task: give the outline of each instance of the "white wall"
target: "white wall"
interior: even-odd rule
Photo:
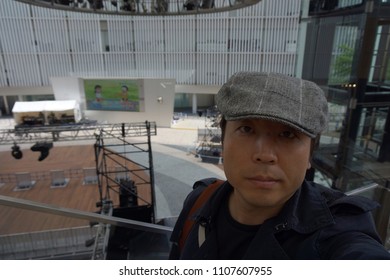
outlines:
[[[83,92],[84,92],[83,87],[83,80],[79,78],[75,77],[51,77],[50,80],[53,88],[53,92],[56,100],[76,100],[80,105],[81,110],[84,111],[85,105],[85,98]]]
[[[219,90],[221,87],[221,85],[176,85],[175,88],[176,93],[186,93],[205,94],[216,94]]]
[[[52,95],[53,91],[51,86],[47,86],[43,87],[0,87],[0,96],[15,96],[34,95]]]

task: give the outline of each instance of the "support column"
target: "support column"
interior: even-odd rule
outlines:
[[[198,111],[197,106],[197,94],[193,93],[195,94],[192,94],[192,112],[193,114],[197,114],[197,109]]]

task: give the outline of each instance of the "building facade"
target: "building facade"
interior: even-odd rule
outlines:
[[[52,95],[50,77],[103,77],[161,78],[176,79],[176,84],[181,86],[177,93],[180,101],[185,99],[179,94],[215,93],[215,86],[223,84],[232,73],[242,70],[275,71],[295,76],[297,61],[301,1],[264,0],[255,5],[242,9],[219,13],[181,16],[118,16],[62,11],[33,6],[11,0],[0,1],[0,91],[1,97],[0,106],[2,114],[10,114],[14,100],[28,100],[45,99]],[[189,98],[181,105],[186,106],[193,102],[193,98]]]

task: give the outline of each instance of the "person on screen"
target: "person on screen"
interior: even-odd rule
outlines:
[[[125,85],[124,84],[121,88],[121,92],[120,94],[122,103],[123,102],[127,102],[129,101],[128,92],[128,87]]]
[[[379,206],[374,202],[366,198],[355,196],[348,196],[341,192],[305,180],[306,171],[311,168],[311,157],[319,139],[320,134],[326,127],[328,120],[328,105],[323,91],[313,82],[276,73],[240,72],[233,75],[222,87],[216,97],[216,104],[221,114],[222,146],[223,165],[227,180],[222,182],[209,196],[202,206],[189,215],[189,212],[200,197],[212,184],[206,180],[195,183],[194,189],[188,196],[174,228],[171,238],[172,244],[170,259],[390,259],[390,255],[383,246],[377,233],[370,211]],[[189,218],[194,223],[183,240],[183,228]]]
[[[132,108],[132,104],[129,100],[129,90],[127,86],[125,85],[124,84],[121,88],[121,94],[120,92],[121,99],[121,103],[123,107],[126,110],[130,110],[134,108]]]
[[[95,97],[95,101],[98,103],[101,103],[103,100],[102,92],[102,88],[101,85],[95,85],[94,90]]]

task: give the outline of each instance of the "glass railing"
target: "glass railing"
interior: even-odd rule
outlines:
[[[2,224],[0,231],[0,259],[9,259],[13,260],[24,259],[107,259],[117,260],[122,259],[168,259],[170,248],[169,239],[175,219],[160,220],[157,224],[153,224],[111,216],[107,214],[93,213],[51,205],[5,196],[0,196],[0,207],[3,221],[8,220],[7,224]],[[8,219],[9,215],[13,219]],[[164,221],[168,225],[163,225]]]
[[[381,186],[375,183],[372,183],[360,188],[347,192],[348,195],[357,195],[366,197],[372,200],[377,201],[380,205],[373,214],[378,233],[382,239],[383,243],[388,250],[390,250],[390,182],[387,182],[387,186]]]
[[[3,211],[7,210],[13,214],[15,223],[9,223],[7,227],[2,226],[0,234],[0,260],[36,259],[79,260],[116,260],[131,259],[135,260],[168,259],[171,245],[169,239],[176,218],[169,218],[160,220],[159,224],[151,224],[104,215],[62,208],[8,197],[0,196],[0,207]],[[374,183],[347,193],[349,195],[360,195],[378,202],[382,205],[373,213],[378,232],[388,250],[390,249],[390,226],[389,222],[390,208],[390,189]]]
[[[7,234],[0,235],[0,259],[5,260],[36,259],[65,259],[69,258],[74,259],[92,259],[93,249],[90,245],[96,235],[97,229],[96,227],[83,226],[85,227],[79,227],[55,229],[42,231]]]

